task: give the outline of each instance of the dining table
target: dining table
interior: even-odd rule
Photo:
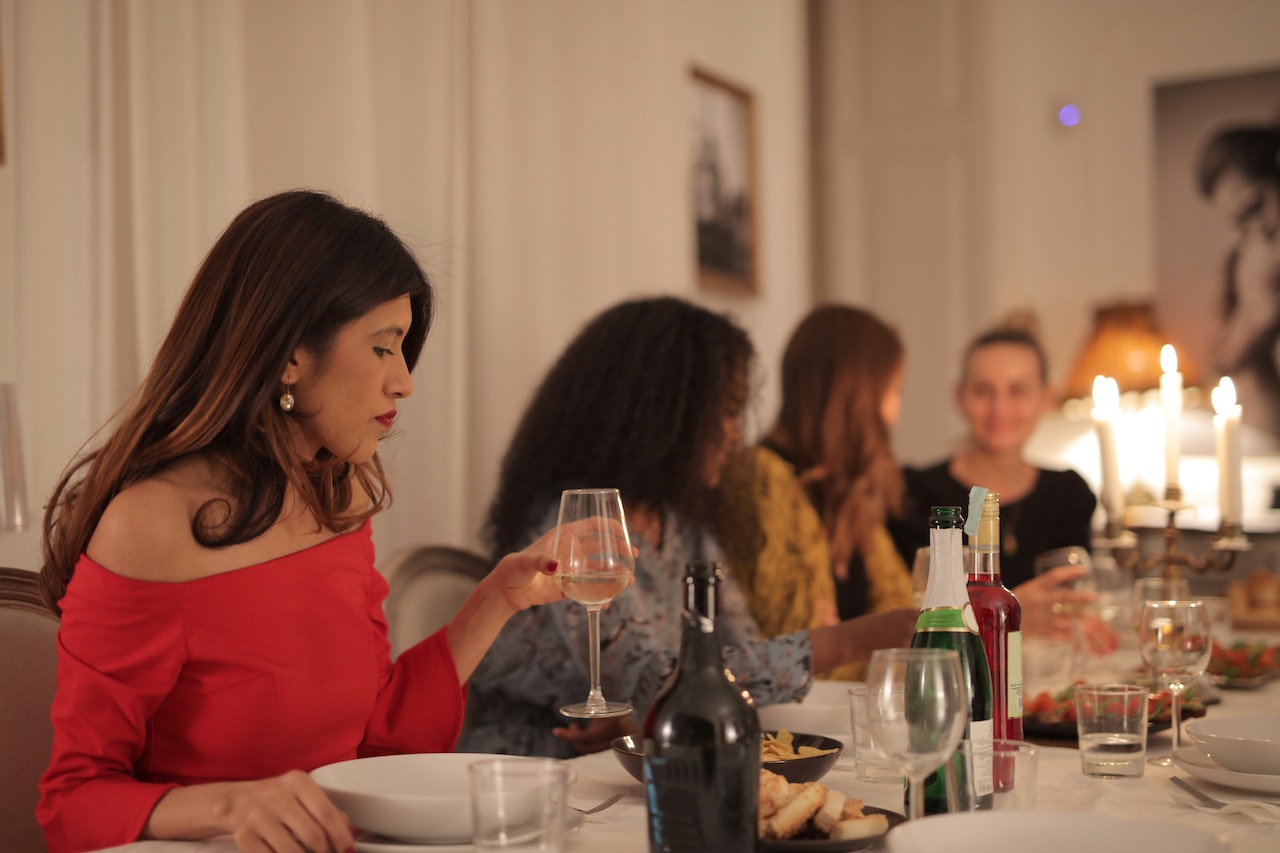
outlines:
[[[1202,781],[1178,768],[1147,764],[1140,778],[1098,778],[1084,775],[1074,740],[1065,739],[1059,743],[1041,740],[1038,744],[1037,796],[1034,810],[1148,820],[1202,830],[1217,837],[1230,853],[1275,853],[1280,850],[1280,823],[1261,823],[1246,814],[1225,814],[1197,810],[1191,798],[1170,781],[1178,775],[1217,799],[1228,802],[1251,798],[1280,802],[1280,795],[1262,795]],[[611,853],[640,853],[648,851],[645,788],[625,770],[610,750],[569,759],[576,775],[569,794],[570,805],[585,809],[619,792],[624,797],[605,810],[587,816],[563,839],[566,853],[607,850]],[[900,813],[903,809],[903,785],[859,780],[849,748],[821,782],[872,806]],[[1220,717],[1280,712],[1280,678],[1253,689],[1221,689],[1221,701],[1208,707],[1207,714]],[[201,841],[141,841],[110,848],[111,853],[235,853],[236,847],[228,836]],[[1170,730],[1150,734],[1147,756],[1166,754],[1171,748]],[[415,853],[431,847],[419,845],[409,848]]]

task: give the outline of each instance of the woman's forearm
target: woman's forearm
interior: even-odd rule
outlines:
[[[875,649],[907,646],[914,632],[918,612],[910,607],[856,617],[833,626],[818,627],[809,631],[812,658],[811,666],[814,673],[824,673],[844,664],[867,661]]]

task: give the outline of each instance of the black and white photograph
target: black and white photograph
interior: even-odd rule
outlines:
[[[692,170],[697,259],[700,285],[712,289],[751,294],[757,291],[756,235],[756,196],[754,174],[753,103],[749,92],[702,70],[694,69],[692,73]]]
[[[1157,290],[1160,324],[1198,369],[1206,384],[1216,383],[1219,375],[1233,378],[1253,443],[1280,447],[1280,68],[1158,86],[1155,92]]]

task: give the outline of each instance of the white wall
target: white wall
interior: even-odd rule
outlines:
[[[867,304],[901,327],[909,352],[905,406],[896,444],[904,460],[922,462],[940,458],[962,432],[949,395],[962,345],[974,332],[1016,308],[1031,307],[1040,317],[1055,379],[1063,378],[1090,328],[1095,304],[1155,296],[1153,85],[1166,82],[1280,65],[1280,2],[1260,0],[817,0],[814,15],[825,22],[818,46],[822,81],[816,94],[826,115],[815,140],[819,165],[817,283],[821,292]],[[1082,106],[1083,123],[1066,129],[1055,121],[1056,109],[1068,100]]]
[[[961,343],[981,324],[1028,302],[1040,311],[1058,376],[1074,356],[1096,301],[1153,292],[1150,88],[1155,81],[1280,64],[1280,4],[1270,0],[774,0],[439,0],[189,1],[0,0],[0,44],[9,163],[0,169],[0,379],[18,382],[31,498],[42,502],[65,463],[135,385],[199,256],[232,214],[251,199],[292,184],[319,185],[381,212],[412,241],[441,287],[441,309],[399,437],[386,445],[398,502],[376,527],[380,551],[423,539],[472,544],[506,438],[532,384],[578,325],[602,306],[638,293],[676,292],[737,313],[752,331],[771,375],[784,338],[811,301],[812,279],[824,296],[862,302],[901,326],[911,354],[900,451],[911,462],[939,456],[958,431],[948,389]],[[760,150],[762,294],[749,300],[696,291],[687,185],[686,70],[696,62],[756,92]],[[807,18],[820,18],[814,44],[820,58],[810,215]],[[35,531],[0,535],[0,564],[36,566]],[[1072,132],[1054,126],[1051,111],[1065,97],[1082,103],[1086,121]],[[777,393],[769,384],[758,414],[769,420]]]
[[[0,38],[10,162],[0,169],[0,379],[18,382],[31,500],[42,503],[66,462],[137,384],[190,275],[222,226],[248,201],[289,186],[316,186],[383,214],[417,249],[440,289],[440,313],[401,419],[402,434],[384,447],[397,502],[374,526],[380,553],[423,540],[473,544],[501,453],[532,385],[577,327],[600,308],[631,295],[672,291],[738,314],[759,342],[766,365],[776,361],[779,342],[809,303],[806,8],[800,0],[536,0],[282,0],[278,2],[151,0],[122,4],[76,0],[0,0]],[[757,93],[763,215],[761,295],[748,299],[704,294],[695,289],[688,169],[688,68],[700,64]],[[0,564],[37,567],[37,533],[0,534]]]

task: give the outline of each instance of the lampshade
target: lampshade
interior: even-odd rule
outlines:
[[[1097,374],[1115,378],[1121,392],[1150,390],[1158,387],[1161,373],[1160,352],[1163,345],[1171,342],[1158,330],[1150,302],[1113,304],[1096,308],[1094,326],[1064,383],[1063,396],[1069,399],[1089,397]],[[1198,385],[1197,371],[1183,352],[1178,351],[1178,366],[1186,386]]]
[[[0,531],[21,531],[26,526],[28,510],[17,411],[15,385],[8,383],[0,383]]]

